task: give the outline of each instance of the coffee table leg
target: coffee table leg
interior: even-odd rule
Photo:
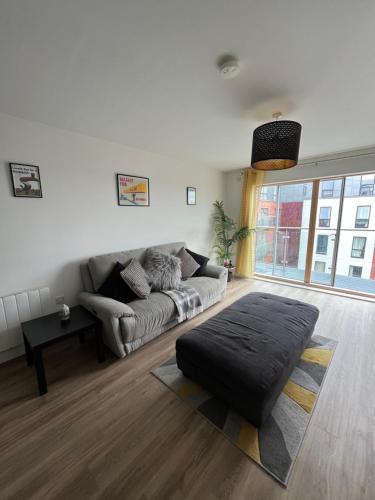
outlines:
[[[105,361],[105,350],[102,338],[102,327],[98,325],[95,329],[95,337],[97,353],[97,358],[99,363],[100,363]]]
[[[23,335],[25,350],[26,359],[28,367],[33,365],[33,352],[25,336]]]
[[[43,358],[42,351],[41,349],[37,349],[34,351],[35,361],[35,365],[37,376],[39,391],[39,395],[42,395],[47,393],[47,384],[45,374]]]

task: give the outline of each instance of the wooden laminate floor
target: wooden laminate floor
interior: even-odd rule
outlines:
[[[0,366],[0,499],[127,499],[175,499],[338,500],[375,499],[375,304],[294,287],[252,280],[239,280],[229,285],[226,299],[190,322],[174,328],[124,360],[118,360],[112,356],[102,365],[96,364],[93,345],[89,342],[82,347],[74,338],[51,348],[45,355],[49,394],[37,398],[34,371],[20,358]],[[339,343],[286,490],[245,456],[220,433],[151,375],[149,371],[172,355],[177,337],[250,291],[264,291],[296,298],[316,305],[321,311],[315,333],[337,339]]]

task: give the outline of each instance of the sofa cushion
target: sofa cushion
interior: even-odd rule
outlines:
[[[196,289],[200,296],[202,304],[204,309],[211,306],[214,303],[218,301],[220,297],[223,293],[223,284],[221,280],[215,278],[205,277],[192,277],[184,281],[184,286],[192,287]]]
[[[132,258],[136,258],[142,265],[145,256],[146,248],[140,248],[132,250],[122,251],[96,256],[89,258],[88,265],[93,285],[94,291],[97,291],[108,275],[115,264],[119,262],[125,266]],[[172,243],[164,244],[151,247],[162,252],[176,254],[181,248],[185,246],[185,242],[176,242]]]
[[[122,278],[120,274],[124,269],[124,267],[121,263],[117,262],[97,292],[107,297],[108,297],[123,303],[127,303],[137,298],[137,296]]]
[[[163,326],[177,319],[177,313],[175,305],[171,298],[167,295],[161,292],[154,292],[149,295],[148,300],[143,300],[137,299],[128,305],[133,309],[135,316],[135,321],[129,330],[129,323],[128,318],[120,318],[120,322],[124,344],[125,343],[131,342],[155,330],[161,330]]]
[[[161,292],[154,292],[149,295],[148,300],[135,300],[128,304],[134,312],[134,317],[135,321],[131,321],[127,318],[120,318],[120,322],[123,338],[125,343],[131,342],[148,334],[154,330],[163,331],[165,330],[164,326],[177,321],[177,312],[176,307],[173,301],[168,295]],[[200,295],[204,310],[217,302],[222,297],[223,291],[223,284],[221,280],[207,277],[198,277],[185,280],[184,285],[194,287]]]
[[[147,298],[150,294],[151,291],[145,271],[137,259],[132,259],[130,263],[122,270],[120,274],[122,278],[135,294],[140,298]]]
[[[144,261],[144,268],[154,291],[179,289],[181,285],[181,262],[179,258],[175,256],[166,254],[152,248],[147,249]]]
[[[191,255],[187,252],[185,248],[184,247],[179,250],[176,256],[181,260],[181,271],[182,279],[186,279],[194,275],[194,274],[200,267],[200,266]]]
[[[146,249],[138,249],[133,251],[123,252],[117,252],[93,257],[89,259],[88,264],[89,269],[95,291],[97,291],[104,282],[104,281],[117,261],[118,262],[125,266],[130,263],[131,259],[134,258],[140,259],[145,253]]]
[[[199,265],[200,266],[194,274],[193,276],[196,277],[200,276],[204,276],[205,269],[206,269],[209,258],[202,255],[196,253],[188,249],[185,250],[194,258],[194,259]]]

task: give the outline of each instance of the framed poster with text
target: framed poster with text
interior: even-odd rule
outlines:
[[[117,174],[118,203],[119,206],[150,206],[149,183],[149,178],[122,174]]]
[[[42,192],[39,167],[37,166],[25,164],[9,163],[13,189],[13,193],[15,197],[42,198]]]

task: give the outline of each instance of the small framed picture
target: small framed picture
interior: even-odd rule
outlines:
[[[122,174],[117,174],[118,203],[119,206],[150,206],[149,182],[149,178]]]
[[[187,187],[187,205],[196,205],[196,188],[194,187]]]
[[[39,168],[38,166],[30,165],[26,164],[10,163],[10,170],[13,188],[13,193],[15,197],[42,198],[42,192]]]

